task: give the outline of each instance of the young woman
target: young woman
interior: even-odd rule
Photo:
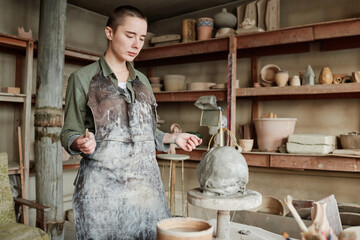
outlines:
[[[156,239],[156,223],[160,220],[170,217],[165,198],[159,170],[156,159],[156,150],[167,151],[170,143],[175,143],[181,148],[187,151],[192,150],[202,142],[197,136],[185,133],[175,134],[164,133],[156,128],[156,102],[148,80],[142,73],[134,69],[131,63],[138,54],[143,46],[147,31],[147,21],[144,15],[136,8],[129,6],[122,6],[115,9],[110,17],[105,28],[105,35],[108,40],[108,45],[105,53],[98,61],[75,72],[70,76],[66,94],[65,117],[64,124],[61,136],[63,146],[72,154],[79,154],[83,155],[75,185],[73,205],[78,239]],[[85,135],[85,129],[89,129],[89,134]]]

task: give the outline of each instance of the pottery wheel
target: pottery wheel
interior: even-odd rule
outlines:
[[[188,196],[187,198],[189,203],[195,206],[214,210],[218,210],[217,217],[217,233],[215,239],[220,240],[230,240],[230,211],[234,211],[245,210],[255,208],[261,205],[262,201],[262,195],[256,191],[250,190],[246,190],[246,194],[239,193],[229,196],[208,196],[203,193],[201,188],[196,188],[188,191]]]

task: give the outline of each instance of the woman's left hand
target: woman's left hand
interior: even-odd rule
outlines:
[[[195,135],[186,133],[181,133],[176,136],[175,142],[178,146],[179,147],[185,151],[187,151],[189,152],[196,148],[196,146],[200,145],[202,143],[202,139]]]

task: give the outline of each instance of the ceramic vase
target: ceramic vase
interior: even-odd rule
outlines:
[[[197,21],[197,36],[198,40],[205,40],[210,39],[212,35],[213,25],[214,22],[212,18],[207,18],[203,17],[205,18],[198,18]]]
[[[291,77],[290,82],[290,86],[300,86],[301,84],[301,83],[300,79],[298,75],[295,75]]]
[[[289,75],[287,71],[278,71],[277,73],[276,71],[275,77],[275,81],[277,85],[277,86],[282,87],[286,86],[289,78]]]
[[[323,232],[327,237],[331,234],[333,234],[333,230],[331,228],[326,215],[326,208],[327,204],[325,203],[313,202],[313,210],[311,214],[312,222],[313,223],[309,226],[308,230],[312,230],[315,232]]]
[[[329,67],[323,67],[321,71],[319,76],[319,80],[320,84],[332,84],[333,82],[333,76],[331,71]]]
[[[191,42],[196,40],[196,30],[195,28],[196,24],[196,20],[194,19],[184,19],[182,22],[182,42]]]
[[[228,13],[226,8],[223,8],[221,12],[214,15],[214,21],[215,27],[220,28],[233,28],[236,26],[237,20],[236,16],[230,13]]]

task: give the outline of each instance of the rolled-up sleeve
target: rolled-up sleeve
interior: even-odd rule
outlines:
[[[166,152],[169,150],[170,144],[164,144],[163,140],[165,135],[167,134],[158,129],[156,129],[155,134],[155,138],[156,150]]]

